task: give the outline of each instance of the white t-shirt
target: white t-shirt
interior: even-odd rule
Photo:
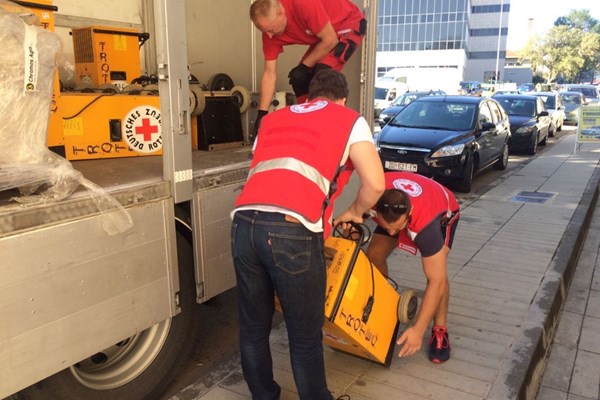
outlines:
[[[360,142],[369,142],[373,143],[373,135],[366,120],[362,116],[357,119],[350,134],[349,139],[340,164],[342,167],[347,161],[351,145]],[[242,206],[235,209],[230,213],[232,218],[236,211],[244,210],[248,209],[269,212],[276,212],[292,216],[297,219],[309,230],[315,232],[323,232],[323,224],[321,219],[315,223],[313,223],[307,220],[302,216],[294,212],[280,207],[263,205],[259,206],[255,205],[251,205],[247,206]],[[256,141],[254,145],[256,147]]]

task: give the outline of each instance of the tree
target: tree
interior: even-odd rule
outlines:
[[[582,60],[579,70],[573,77],[579,82],[584,73],[600,69],[600,22],[591,16],[589,10],[585,9],[581,10],[571,10],[567,16],[558,18],[553,25],[557,26],[564,26],[574,30],[579,30],[582,32],[579,56]]]
[[[570,81],[580,81],[583,73],[600,69],[600,22],[591,17],[588,10],[572,10],[568,16],[557,18],[554,27],[543,36],[534,37],[527,45],[521,55],[521,59],[530,61],[534,70],[541,69],[548,83],[555,81],[559,75]]]
[[[581,30],[585,32],[591,32],[600,33],[600,22],[591,16],[590,12],[587,8],[582,10],[571,10],[569,14],[566,16],[559,17],[554,23],[555,26],[566,26],[570,28],[576,28]]]

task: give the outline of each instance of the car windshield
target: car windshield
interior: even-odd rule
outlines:
[[[547,108],[554,109],[555,107],[555,100],[554,96],[542,95],[538,96],[543,100],[546,107]]]
[[[403,94],[395,100],[393,101],[392,105],[395,106],[405,106],[409,104],[417,98],[423,96],[421,96],[414,94]]]
[[[581,105],[581,98],[579,95],[569,94],[565,94],[564,93],[563,98],[564,103],[569,104]]]
[[[451,103],[447,102],[437,102],[420,101],[411,103],[402,110],[388,125],[411,128],[432,129],[462,131],[471,129],[474,119],[476,104]]]
[[[517,116],[524,116],[531,117],[535,116],[535,101],[527,99],[507,98],[495,98],[502,106],[507,113],[507,114]]]
[[[375,87],[374,96],[375,99],[380,100],[385,100],[389,89],[387,88]]]
[[[519,91],[532,91],[534,89],[534,85],[531,83],[525,83],[520,86],[519,87]]]
[[[580,90],[577,91],[581,91],[582,94],[588,98],[596,98],[598,97],[596,91],[596,89],[592,88],[583,88]]]

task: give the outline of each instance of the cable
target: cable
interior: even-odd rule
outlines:
[[[72,119],[78,116],[79,115],[94,103],[101,98],[107,96],[112,96],[116,93],[112,93],[110,94],[102,94],[95,98],[89,103],[85,106],[79,111],[75,114],[71,116],[62,118],[63,120],[67,120]]]

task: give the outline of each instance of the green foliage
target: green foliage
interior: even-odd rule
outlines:
[[[557,18],[554,27],[543,36],[531,39],[521,55],[521,60],[530,61],[534,70],[539,68],[543,70],[544,77],[548,83],[554,82],[560,75],[569,81],[578,81],[582,72],[600,69],[600,22],[590,16],[589,10],[571,10],[568,16]]]

